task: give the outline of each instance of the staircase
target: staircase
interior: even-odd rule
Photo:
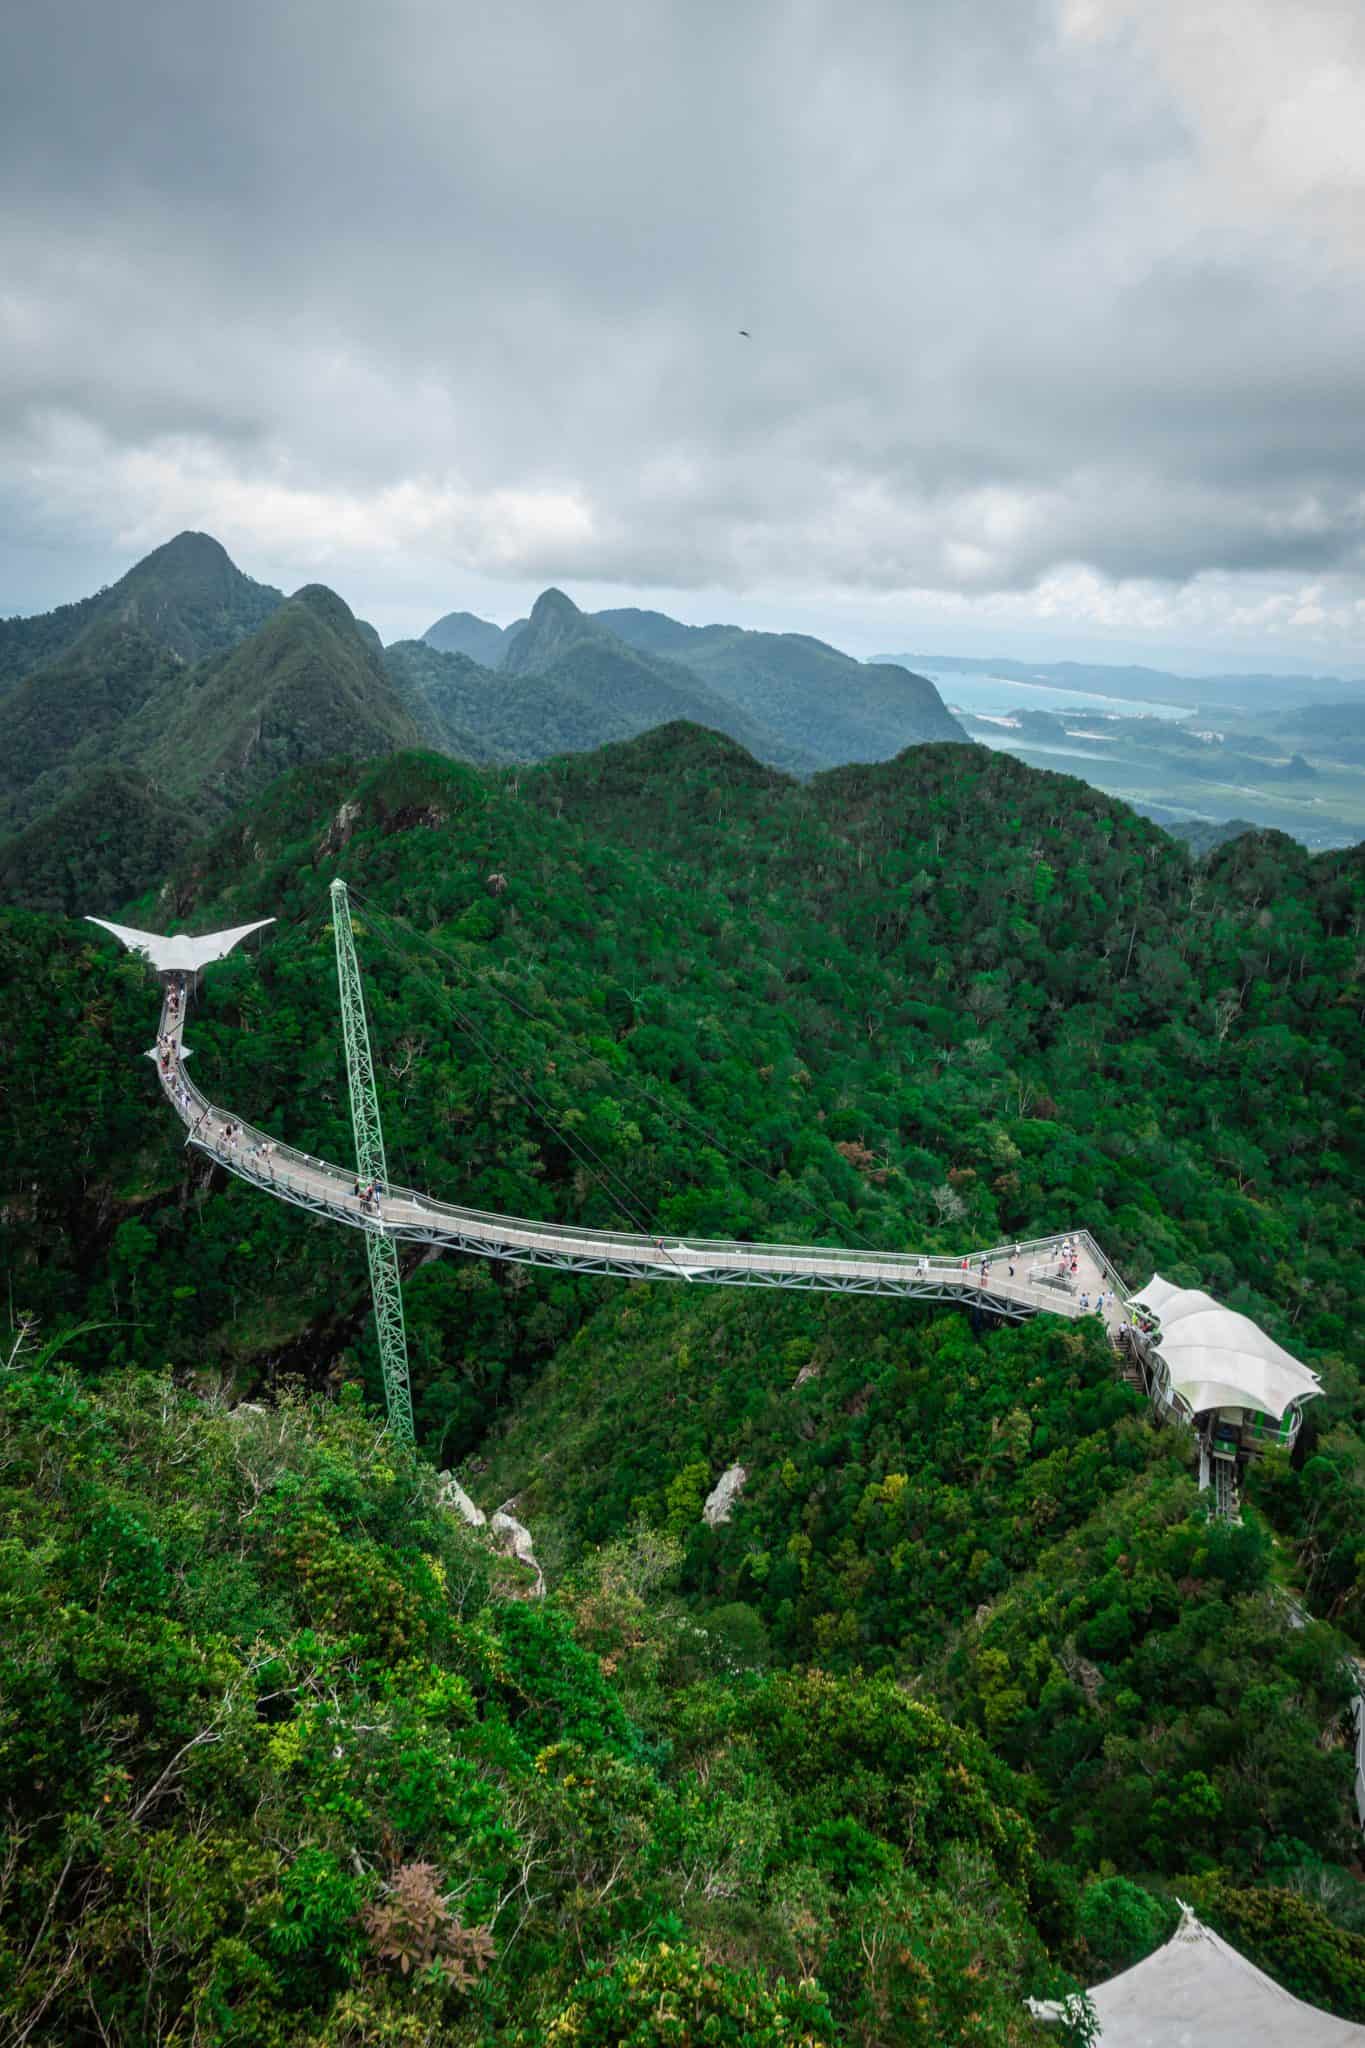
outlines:
[[[1235,1522],[1240,1521],[1240,1507],[1235,1462],[1225,1458],[1214,1458],[1212,1462],[1215,1493],[1215,1515],[1217,1519]]]

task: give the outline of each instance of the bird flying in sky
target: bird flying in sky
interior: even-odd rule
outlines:
[[[739,334],[745,338],[752,338],[748,330],[741,329],[738,330]]]

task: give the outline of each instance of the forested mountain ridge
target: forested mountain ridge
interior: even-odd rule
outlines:
[[[759,757],[799,773],[817,764],[818,758],[781,727],[756,718],[726,689],[716,689],[685,666],[664,657],[634,649],[600,621],[582,613],[561,591],[549,589],[538,598],[525,626],[507,641],[500,672],[516,677],[535,677],[580,701],[594,746],[612,738],[627,738],[675,720],[691,721],[728,735]]]
[[[558,755],[582,752],[611,740],[626,739],[679,716],[679,708],[707,717],[733,716],[710,702],[700,703],[690,684],[680,689],[670,679],[642,670],[625,649],[620,658],[601,648],[579,649],[561,663],[523,673],[484,670],[463,654],[439,651],[419,640],[390,644],[384,658],[398,694],[430,743],[454,758],[476,764],[537,763]]]
[[[156,550],[110,588],[87,601],[37,618],[0,623],[0,824],[27,824],[68,793],[88,770],[101,770],[117,759],[136,769],[126,732],[132,719],[145,708],[154,725],[176,677],[184,668],[231,649],[258,630],[283,601],[281,593],[242,575],[216,540],[188,531]]]
[[[14,828],[31,821],[78,783],[84,769],[105,766],[120,747],[126,722],[184,671],[181,661],[140,627],[96,619],[71,648],[9,689],[0,700],[0,820]]]
[[[219,542],[201,532],[184,532],[145,557],[99,599],[99,616],[139,627],[184,662],[191,663],[230,648],[261,626],[283,601],[283,592],[253,580],[238,569]]]
[[[234,804],[255,794],[288,765],[350,749],[360,758],[419,743],[425,735],[395,694],[376,635],[356,621],[340,597],[313,585],[284,600],[272,591],[264,622],[245,634],[223,625],[217,578],[190,584],[174,604],[160,584],[134,572],[135,590],[123,616],[95,618],[70,649],[0,698],[0,814],[15,836],[0,845],[0,868],[18,900],[37,906],[76,906],[84,889],[83,907],[110,908],[166,873],[168,849],[203,833]],[[218,634],[220,649],[190,663],[132,619],[140,605],[185,646],[193,619],[202,639]],[[204,542],[211,570],[221,565],[252,592],[215,543]]]
[[[399,693],[429,742],[460,759],[488,762],[539,761],[625,739],[681,719],[726,732],[761,755],[798,768],[812,766],[680,666],[641,656],[578,610],[562,592],[544,592],[495,672],[481,667],[464,653],[440,650],[428,641],[395,643],[384,651],[389,672]]]
[[[661,614],[628,610],[600,612],[596,617],[629,643],[682,662],[755,718],[780,730],[790,742],[810,752],[820,767],[896,754],[909,744],[961,740],[967,737],[929,680],[900,665],[861,663],[809,635],[762,633],[732,626],[686,627]]]
[[[116,583],[90,597],[45,614],[0,621],[0,685],[22,678],[68,650],[90,627],[99,624],[137,628],[182,661],[191,662],[229,646],[259,626],[282,599],[282,593],[252,580],[237,569],[218,542],[204,533],[184,532],[143,558]]]
[[[1313,858],[1273,833],[1238,840],[1205,863],[1086,785],[953,745],[795,782],[715,734],[682,725],[535,770],[479,771],[428,755],[298,767],[224,822],[131,917],[152,928],[278,919],[251,952],[210,969],[186,1033],[201,1086],[305,1150],[349,1157],[325,882],[350,880],[393,1176],[483,1207],[639,1228],[945,1249],[1084,1222],[1135,1281],[1154,1268],[1246,1308],[1325,1377],[1294,1461],[1263,1462],[1240,1530],[1210,1529],[1191,1482],[1186,1437],[1154,1428],[1094,1327],[982,1328],[930,1305],[640,1288],[464,1261],[417,1261],[404,1282],[421,1448],[491,1506],[515,1490],[557,1593],[545,1614],[486,1598],[425,1490],[341,1416],[270,1414],[283,1379],[378,1390],[356,1241],[223,1178],[182,1148],[142,1059],[153,992],[144,970],[87,927],[0,915],[10,1026],[0,1050],[0,1232],[15,1299],[61,1347],[91,1380],[79,1396],[21,1371],[7,1396],[7,1527],[48,1548],[20,1585],[16,1642],[47,1647],[33,1729],[77,1726],[96,1690],[166,1670],[76,1884],[49,1937],[107,2002],[132,1974],[146,1843],[205,1903],[154,1967],[172,2005],[211,2001],[243,2038],[331,2044],[325,2027],[407,2012],[362,1913],[421,1860],[495,1945],[487,1972],[420,1992],[453,2042],[615,2042],[674,1997],[719,2039],[996,2046],[1035,2039],[1019,1999],[1042,1984],[1041,1945],[1090,1982],[1159,1939],[1174,1889],[1303,1995],[1365,2017],[1343,1650],[1365,1634],[1361,1380],[1361,850]],[[225,1687],[245,1703],[218,1771],[129,1819]],[[258,1391],[268,1413],[234,1422],[129,1372],[170,1362],[189,1390]],[[749,1473],[729,1525],[707,1528],[700,1503],[722,1467]],[[66,1854],[57,1808],[25,1805],[43,1857]],[[21,1924],[35,1937],[60,1860],[37,1871]],[[12,1783],[47,1782],[48,1754],[22,1753]],[[454,1627],[428,1559],[460,1593]],[[1282,1586],[1311,1618],[1287,1627]]]
[[[217,815],[262,789],[287,767],[341,753],[363,758],[419,743],[420,729],[398,700],[379,651],[339,596],[322,585],[309,585],[292,595],[246,643],[187,674],[172,700],[147,709],[130,732],[131,742],[170,793],[190,798]]]
[[[424,640],[393,642],[384,649],[385,666],[399,698],[424,734],[426,742],[453,758],[477,765],[503,764],[519,758],[518,742],[523,736],[529,746],[557,731],[555,710],[542,690],[520,691],[464,653],[436,647]]]
[[[854,754],[895,751],[909,738],[961,738],[929,684],[894,671],[872,672],[814,641],[718,629],[729,653],[710,678],[702,665],[632,646],[555,589],[543,593],[529,618],[503,631],[466,613],[447,614],[422,640],[389,648],[332,593],[301,591],[292,599],[243,575],[211,536],[185,532],[136,565],[112,589],[43,617],[0,622],[0,870],[13,899],[42,909],[73,904],[95,884],[94,907],[108,910],[164,872],[163,853],[294,762],[342,754],[378,754],[422,742],[481,765],[541,760],[623,739],[681,718],[725,733],[765,760],[797,774]]]
[[[544,672],[573,648],[594,640],[600,650],[623,642],[651,663],[662,663],[678,687],[678,668],[686,668],[716,696],[709,709],[679,704],[674,713],[729,733],[763,758],[797,770],[893,755],[909,744],[967,738],[930,681],[899,666],[865,664],[808,635],[757,632],[729,625],[688,626],[661,613],[628,608],[583,615],[560,591],[543,592],[531,619],[503,630],[468,613],[449,614],[426,631],[425,642],[511,673]],[[594,736],[599,741],[628,735],[603,729]],[[737,726],[736,711],[749,723]]]
[[[0,899],[57,916],[80,917],[91,903],[115,907],[129,891],[171,871],[203,828],[201,819],[189,806],[165,797],[149,777],[134,770],[116,767],[95,773],[20,832],[0,842]]]

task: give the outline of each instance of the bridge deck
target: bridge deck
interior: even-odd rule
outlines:
[[[355,1193],[355,1173],[277,1142],[209,1101],[189,1077],[183,1040],[184,1006],[172,1012],[168,992],[160,1029],[171,1050],[167,1061],[153,1051],[163,1091],[190,1133],[187,1141],[241,1178],[282,1199],[355,1228],[496,1259],[643,1279],[963,1300],[1018,1319],[1043,1311],[1076,1319],[1105,1291],[1104,1321],[1111,1333],[1121,1326],[1127,1289],[1086,1231],[1023,1244],[1010,1276],[1011,1246],[995,1247],[952,1257],[781,1244],[771,1245],[593,1230],[493,1214],[441,1202],[418,1191],[390,1186],[376,1204],[367,1204]],[[1073,1275],[1063,1250],[1068,1244],[1077,1267]]]

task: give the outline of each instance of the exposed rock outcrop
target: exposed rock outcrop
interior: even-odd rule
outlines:
[[[508,1512],[510,1501],[492,1515],[489,1526],[494,1541],[503,1554],[511,1556],[535,1573],[534,1597],[543,1597],[545,1592],[544,1577],[535,1555],[531,1535],[524,1525]]]
[[[447,1469],[439,1475],[438,1503],[458,1513],[469,1526],[478,1528],[486,1526],[487,1518]]]
[[[450,1472],[446,1470],[439,1475],[438,1503],[450,1512],[457,1514],[470,1528],[486,1530],[497,1552],[524,1566],[534,1574],[533,1597],[544,1597],[545,1579],[535,1556],[532,1536],[524,1525],[510,1512],[516,1500],[508,1500],[488,1518]]]
[[[743,1466],[735,1464],[724,1471],[703,1504],[703,1518],[709,1526],[716,1527],[729,1522],[734,1506],[747,1480],[747,1472]]]

